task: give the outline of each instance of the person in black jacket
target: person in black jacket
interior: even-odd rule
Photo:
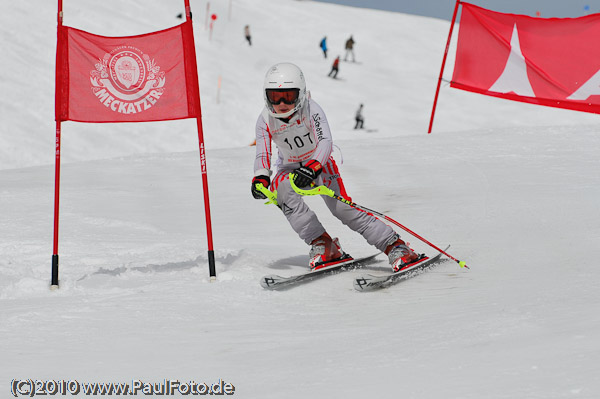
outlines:
[[[353,50],[354,43],[355,43],[352,36],[350,36],[350,38],[346,41],[345,45],[345,49],[346,51],[344,61],[347,61],[348,55],[351,54],[352,56],[352,62],[355,62],[355,56]]]

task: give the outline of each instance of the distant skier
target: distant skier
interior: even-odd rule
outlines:
[[[327,58],[327,38],[328,37],[324,36],[320,43],[320,47],[324,54],[324,58]]]
[[[251,37],[249,25],[245,25],[244,29],[244,33],[245,37],[251,47],[252,44],[251,41]]]
[[[354,43],[355,43],[353,39],[352,34],[349,39],[346,41],[345,45],[345,49],[346,51],[344,61],[347,61],[348,55],[351,54],[352,56],[352,62],[355,62],[355,57],[353,49]]]
[[[255,127],[256,139],[256,155],[251,190],[253,197],[257,199],[266,199],[265,195],[257,187],[258,183],[277,191],[277,203],[291,226],[305,243],[311,245],[309,265],[312,269],[349,257],[341,248],[338,238],[332,239],[314,213],[305,203],[302,196],[292,189],[289,173],[297,187],[308,187],[312,183],[329,187],[337,194],[349,199],[337,166],[331,155],[333,147],[331,131],[325,114],[319,105],[308,95],[303,73],[296,65],[289,63],[279,63],[270,68],[265,77],[263,88],[265,107],[259,116]],[[324,196],[324,200],[331,213],[351,229],[362,235],[367,242],[386,254],[392,267],[396,271],[417,260],[418,256],[400,237],[392,228],[370,214],[358,210],[332,198]],[[271,183],[272,141],[276,145],[278,152],[275,175]]]
[[[355,119],[356,123],[354,129],[363,129],[364,119],[362,114],[363,104],[360,104],[360,105],[357,111],[356,110]]]
[[[332,68],[328,75],[329,77],[336,78],[339,70],[339,65],[340,59],[339,55],[334,61],[332,65]]]

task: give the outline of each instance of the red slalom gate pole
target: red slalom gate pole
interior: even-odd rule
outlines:
[[[206,161],[205,148],[201,115],[199,89],[197,89],[197,127],[199,143],[201,169],[204,197],[204,203],[207,234],[208,254],[208,258],[210,281],[216,281],[216,272],[212,230],[208,183]],[[197,81],[197,66],[195,56],[195,48],[193,32],[190,39],[190,44],[194,50],[193,69],[194,80],[195,78]],[[184,0],[186,15],[186,19],[190,21],[192,20],[192,14],[189,0]],[[198,87],[197,82],[194,87]]]
[[[437,105],[438,98],[441,85],[443,73],[444,70],[452,34],[459,6],[461,2],[460,0],[457,0],[455,6],[448,37],[446,45],[441,68],[439,76],[435,95],[433,105],[428,131],[428,135],[432,132],[432,128],[435,112]]]
[[[57,120],[56,125],[55,161],[55,190],[54,213],[53,245],[53,250],[51,272],[51,289],[55,289],[59,288],[59,257],[58,253],[59,231],[59,211],[60,189],[60,151],[61,129],[61,122]]]
[[[54,290],[59,288],[59,257],[58,253],[59,231],[59,211],[60,189],[60,164],[61,160],[60,156],[61,150],[61,122],[58,116],[58,110],[56,110],[56,125],[55,148],[55,185],[54,208],[53,246],[53,252],[51,264],[51,283],[50,288]],[[63,17],[62,0],[58,0],[57,23],[57,43],[56,66],[55,78],[56,82],[55,95],[55,107],[59,107],[62,102],[62,98],[60,96],[59,87],[63,87],[59,83],[62,79],[59,67],[62,61],[62,56],[61,47],[62,43],[60,39]]]

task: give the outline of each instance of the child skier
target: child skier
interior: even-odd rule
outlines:
[[[337,73],[338,75],[339,69],[340,58],[341,57],[337,56],[332,65],[331,71],[329,72],[328,76],[334,78],[334,79],[337,78]]]
[[[355,119],[356,123],[354,129],[362,129],[364,124],[364,118],[362,114],[363,104],[360,104],[360,105],[357,111],[356,110]]]
[[[294,191],[289,180],[290,172],[297,188],[308,187],[312,183],[329,187],[338,195],[348,198],[337,166],[331,155],[333,145],[331,132],[325,113],[307,92],[303,73],[296,65],[289,63],[279,63],[270,68],[265,77],[263,91],[265,106],[256,123],[256,156],[251,191],[255,199],[265,199],[265,195],[256,187],[258,183],[277,191],[278,204],[294,230],[311,248],[309,253],[311,270],[347,257],[336,238],[332,239],[313,212],[305,203],[302,196]],[[392,267],[396,272],[420,257],[408,246],[392,228],[373,216],[325,196],[324,201],[331,212],[344,224],[364,237],[367,242],[386,254]],[[275,166],[277,170],[271,184],[271,169],[272,141],[277,146],[278,158]]]

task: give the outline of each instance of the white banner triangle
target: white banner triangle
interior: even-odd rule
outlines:
[[[518,95],[531,97],[535,97],[535,94],[530,83],[527,73],[527,68],[525,60],[520,47],[517,25],[515,23],[513,30],[512,36],[510,41],[511,49],[508,60],[502,73],[493,85],[489,89],[489,91],[503,93],[508,93],[513,92]]]

